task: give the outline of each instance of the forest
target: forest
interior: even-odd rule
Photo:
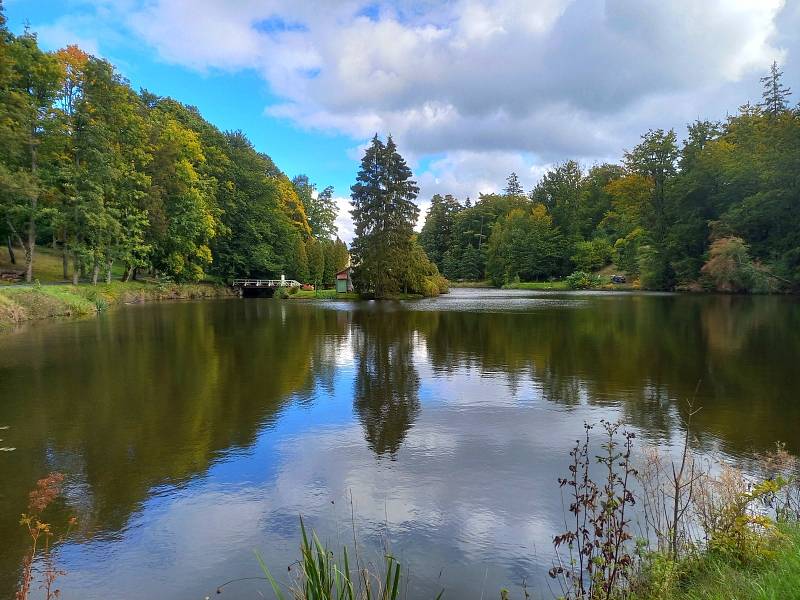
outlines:
[[[241,131],[223,132],[204,119],[197,109],[143,90],[136,92],[111,64],[72,45],[55,52],[42,51],[33,32],[14,35],[7,28],[0,3],[0,236],[12,262],[20,267],[29,283],[36,279],[36,248],[46,243],[62,255],[64,281],[110,281],[115,267],[125,281],[145,273],[163,280],[180,282],[252,276],[276,277],[282,274],[304,282],[329,283],[348,262],[347,247],[336,237],[336,207],[330,186],[320,191],[304,174],[290,180],[266,154],[258,152]]]
[[[782,73],[776,63],[761,81],[764,89],[760,103],[742,105],[737,113],[721,121],[700,120],[689,125],[682,142],[674,130],[649,130],[634,149],[625,152],[621,164],[598,164],[586,169],[573,160],[554,165],[527,195],[512,172],[502,194],[482,194],[476,202],[461,202],[448,194],[434,196],[418,241],[446,277],[452,280],[490,280],[495,285],[563,278],[573,274],[592,274],[608,266],[637,280],[646,289],[710,289],[733,292],[762,292],[797,289],[800,281],[800,108],[790,105],[791,91],[781,82]]]

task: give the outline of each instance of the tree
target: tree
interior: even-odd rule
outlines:
[[[184,126],[166,112],[157,109],[151,117],[151,143],[154,149],[153,159],[148,168],[152,183],[149,193],[148,203],[151,225],[150,235],[154,246],[154,268],[178,280],[197,281],[204,277],[204,269],[213,261],[209,245],[218,228],[218,212],[213,201],[213,181],[199,173],[205,158],[198,134]]]
[[[312,236],[321,239],[331,239],[336,235],[337,229],[335,222],[338,213],[338,209],[333,198],[333,187],[329,186],[317,194],[315,183],[311,183],[306,175],[298,175],[292,181],[296,191],[305,208]]]
[[[352,213],[356,235],[351,249],[354,265],[354,281],[360,291],[372,293],[379,299],[389,293],[399,291],[403,279],[405,257],[410,253],[414,226],[419,210],[414,202],[418,189],[410,171],[390,135],[385,144],[375,135],[361,162],[356,184],[351,187],[353,208]]]
[[[516,173],[512,171],[506,180],[506,186],[503,193],[507,196],[516,197],[524,196],[525,194],[524,190],[522,186]]]
[[[598,270],[610,263],[613,255],[613,248],[606,238],[597,238],[590,241],[582,241],[577,243],[574,247],[574,253],[571,259],[576,269],[581,271],[590,272]]]
[[[535,280],[557,273],[560,265],[559,247],[560,243],[560,235],[544,205],[536,204],[529,212],[519,208],[512,210],[495,224],[488,244],[487,273],[494,284],[499,285],[517,280]]]
[[[280,205],[279,192],[273,172],[274,166],[267,156],[257,152],[243,133],[237,131],[224,134],[224,159],[217,160],[225,172],[218,174],[217,203],[221,211],[221,225],[212,245],[214,259],[213,268],[214,272],[228,279],[251,276],[277,278],[285,271],[295,247],[294,238],[299,235],[292,221]]]
[[[37,238],[37,225],[47,214],[47,208],[41,204],[48,191],[42,169],[48,169],[51,158],[47,144],[54,121],[54,104],[60,85],[60,71],[57,61],[38,47],[36,35],[26,30],[23,35],[16,37],[4,31],[3,52],[9,60],[6,64],[8,71],[3,74],[4,84],[0,105],[2,126],[0,156],[3,167],[0,173],[3,196],[0,205],[8,229],[25,251],[25,276],[27,283],[33,280],[33,263]]]
[[[452,195],[441,196],[437,194],[432,197],[431,204],[426,214],[426,219],[418,238],[420,244],[428,256],[437,266],[441,270],[443,266],[444,255],[450,246],[455,215],[463,208]]]
[[[782,84],[783,71],[779,69],[777,61],[773,61],[769,74],[760,79],[763,87],[761,107],[769,114],[776,116],[786,110],[788,106],[788,100],[791,94],[791,90]]]
[[[324,253],[322,243],[314,238],[310,238],[306,242],[306,252],[308,263],[309,279],[315,286],[319,286],[323,282],[324,268]]]

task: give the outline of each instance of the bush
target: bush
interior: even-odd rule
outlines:
[[[724,292],[748,292],[763,293],[771,291],[771,282],[765,269],[751,259],[748,245],[740,237],[725,237],[714,241],[711,245],[708,260],[701,269],[707,287]]]
[[[601,286],[601,280],[599,276],[592,273],[588,273],[583,271],[576,271],[567,277],[566,280],[567,286],[571,289],[587,289]]]

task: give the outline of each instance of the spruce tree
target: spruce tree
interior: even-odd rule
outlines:
[[[525,196],[524,190],[522,186],[516,173],[512,171],[507,178],[507,184],[504,193],[506,196],[515,197]]]
[[[410,169],[398,151],[390,135],[385,144],[375,135],[362,160],[356,183],[351,188],[353,209],[351,213],[355,228],[355,237],[351,250],[354,267],[354,281],[360,291],[374,294],[378,298],[399,290],[403,282],[404,262],[411,249],[413,230],[419,210],[414,201],[419,191]]]
[[[780,70],[776,61],[774,61],[770,69],[770,73],[760,79],[764,89],[762,95],[763,101],[759,106],[774,116],[779,114],[787,109],[791,90],[782,84],[783,71]]]

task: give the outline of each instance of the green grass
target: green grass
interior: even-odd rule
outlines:
[[[774,556],[746,566],[729,558],[712,555],[703,555],[683,567],[686,573],[672,588],[659,593],[648,591],[635,597],[634,600],[785,600],[800,599],[800,527],[796,524],[790,527],[786,526],[781,529],[782,541],[776,544]]]
[[[22,322],[57,317],[71,317],[91,315],[110,307],[121,304],[176,299],[188,299],[229,296],[234,292],[225,286],[202,284],[146,283],[142,282],[113,282],[94,286],[89,284],[71,285],[13,285],[0,288],[0,328],[12,327]]]
[[[323,289],[319,290],[312,290],[308,291],[300,290],[295,293],[288,296],[289,299],[313,299],[336,300],[357,300],[361,297],[356,293],[337,293],[335,289]]]
[[[33,278],[43,283],[62,283],[66,281],[63,277],[62,255],[61,250],[54,249],[48,246],[37,245],[34,253],[33,268]],[[16,264],[11,264],[7,249],[3,245],[0,249],[0,270],[7,270],[25,272],[25,257],[23,249],[15,247]],[[116,264],[112,271],[113,278],[121,278],[123,271],[122,265]],[[70,261],[69,268],[70,278],[72,271],[72,264]],[[105,270],[100,277],[105,278]]]
[[[570,289],[565,281],[561,280],[556,281],[536,282],[523,282],[507,284],[502,286],[502,289],[538,290],[568,290]]]
[[[451,282],[451,288],[490,288],[494,287],[491,282],[487,280],[481,281],[461,281]]]

